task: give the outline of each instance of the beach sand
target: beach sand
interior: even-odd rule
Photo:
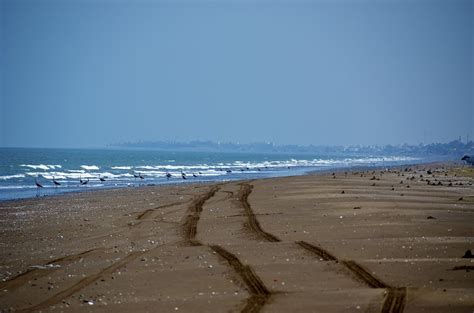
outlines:
[[[0,311],[35,312],[384,312],[474,312],[474,258],[462,258],[467,250],[474,250],[474,169],[455,165],[430,164],[385,171],[369,169],[291,177],[210,184],[191,184],[156,187],[142,187],[70,194],[45,198],[0,202]]]

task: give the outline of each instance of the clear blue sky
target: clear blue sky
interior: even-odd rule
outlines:
[[[99,1],[0,0],[1,36],[0,40],[1,68],[0,146],[71,147],[96,147],[116,142],[146,140],[186,140],[203,139],[240,142],[267,141],[284,144],[392,144],[450,140],[468,134],[474,139],[473,64],[474,1],[445,0],[409,1],[360,0],[334,1]]]

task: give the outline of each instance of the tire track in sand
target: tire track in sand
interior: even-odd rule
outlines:
[[[209,191],[199,196],[192,201],[188,209],[188,213],[186,217],[184,222],[183,227],[184,238],[185,244],[192,246],[200,246],[203,244],[196,239],[195,239],[197,232],[197,224],[200,218],[204,203],[208,200],[215,195],[215,194],[220,188],[220,184],[212,187]]]
[[[147,218],[152,213],[156,210],[180,205],[188,202],[191,200],[186,200],[188,201],[175,202],[159,206],[156,207],[151,209],[148,209],[140,213],[136,218],[136,220],[142,220]]]
[[[0,283],[0,290],[5,290],[12,291],[18,288],[32,280],[41,278],[42,277],[48,275],[57,270],[61,267],[68,264],[80,259],[84,256],[98,250],[102,250],[102,248],[96,248],[87,250],[80,253],[66,256],[47,262],[42,268],[31,268],[20,274],[4,282]]]
[[[404,309],[406,301],[406,287],[391,287],[387,289],[388,293],[387,294],[382,308],[381,313],[400,313],[404,311]]]
[[[319,247],[315,246],[303,241],[299,241],[295,243],[299,244],[298,245],[314,254],[318,255],[319,257],[325,261],[337,261],[337,258],[325,250]]]
[[[318,256],[325,261],[334,261],[339,262],[352,273],[354,274],[357,279],[372,288],[379,288],[386,289],[387,293],[380,313],[401,313],[403,312],[406,300],[406,287],[394,287],[387,284],[372,274],[356,262],[351,260],[340,260],[322,248],[308,243],[304,241],[298,241],[297,244],[306,250]]]
[[[109,266],[95,274],[86,277],[81,280],[70,287],[57,293],[43,301],[33,306],[26,308],[16,311],[22,313],[27,313],[45,309],[67,298],[80,290],[93,283],[105,275],[111,274],[128,263],[132,261],[142,255],[149,251],[136,251],[129,254],[121,260]]]
[[[240,311],[243,313],[255,313],[259,312],[267,302],[272,294],[252,268],[248,265],[243,265],[239,259],[233,254],[218,245],[210,245],[209,247],[222,258],[228,262],[229,264],[244,282],[251,296],[247,300],[245,307]],[[196,198],[191,204],[188,211],[188,214],[185,218],[185,222],[183,225],[183,230],[185,237],[185,241],[188,245],[195,246],[202,246],[203,244],[199,241],[195,239],[197,232],[197,225],[205,202],[215,195],[216,192],[220,190],[220,185],[216,185],[204,194]]]
[[[386,284],[372,274],[370,273],[364,268],[355,262],[351,260],[345,260],[340,262],[348,269],[361,281],[368,285],[369,287],[374,288],[383,288],[387,289],[392,288]]]
[[[248,200],[248,198],[253,189],[253,185],[246,183],[241,183],[240,186],[241,186],[238,195],[238,199],[241,205],[244,209],[245,213],[247,217],[247,224],[251,231],[258,235],[260,237],[269,242],[280,242],[281,240],[277,237],[269,233],[264,231],[260,225],[260,224],[254,213]]]
[[[251,296],[247,300],[245,307],[240,311],[243,313],[254,313],[259,312],[268,301],[272,294],[270,290],[266,287],[260,278],[250,266],[242,264],[240,260],[233,254],[218,245],[211,245],[210,248],[218,254],[229,263],[229,264],[243,281],[245,284]]]
[[[354,261],[341,261],[333,255],[320,247],[315,246],[303,241],[300,241],[296,243],[306,250],[317,255],[322,259],[326,261],[334,261],[339,262],[355,275],[356,278],[372,288],[382,288],[388,290],[382,308],[381,313],[399,313],[403,312],[406,300],[406,287],[393,287],[386,284],[366,270]],[[248,198],[253,189],[253,185],[246,183],[240,183],[241,187],[238,194],[239,201],[244,209],[248,219],[248,225],[251,230],[260,237],[270,242],[280,242],[281,240],[277,237],[263,230],[254,213],[248,200]]]

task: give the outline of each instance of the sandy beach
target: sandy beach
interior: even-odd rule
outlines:
[[[474,258],[462,258],[469,249],[474,252],[474,169],[458,165],[429,164],[386,170],[358,170],[290,177],[209,184],[188,184],[107,190],[33,199],[0,202],[0,312],[319,312],[472,312],[474,308]]]

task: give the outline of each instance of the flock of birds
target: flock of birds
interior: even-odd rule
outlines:
[[[40,190],[45,186],[39,182],[36,176],[35,181],[37,192],[36,196],[40,196]],[[132,173],[135,179],[145,180],[145,177],[139,172],[132,171]],[[83,180],[81,176],[78,183],[82,186],[86,186],[89,182],[89,178]],[[52,180],[55,187],[61,186],[61,182],[57,181],[53,175]],[[183,180],[187,180],[188,176],[185,172],[181,171],[180,173]],[[225,169],[219,168],[218,171],[224,171],[228,174],[234,172],[230,169]],[[105,182],[107,177],[102,177],[99,173],[98,178],[100,182]],[[173,174],[166,172],[165,176],[168,180],[173,177]],[[196,178],[203,173],[199,171],[197,175],[193,171],[192,176]],[[240,171],[251,170],[247,167],[245,168],[241,168]],[[261,169],[257,167],[257,171],[261,171]],[[265,167],[266,170],[269,167],[265,166]]]
[[[37,196],[41,195],[40,194],[40,190],[45,187],[40,183],[39,184],[38,179],[36,176],[35,180],[35,184],[37,189]],[[53,175],[52,181],[55,187],[61,186],[61,183],[55,179],[55,178]],[[89,180],[90,179],[84,180],[83,180],[81,176],[79,181],[80,183],[80,185],[84,185],[88,184]],[[105,178],[101,177],[99,173],[99,177],[98,177],[100,181],[104,182],[106,181]]]

